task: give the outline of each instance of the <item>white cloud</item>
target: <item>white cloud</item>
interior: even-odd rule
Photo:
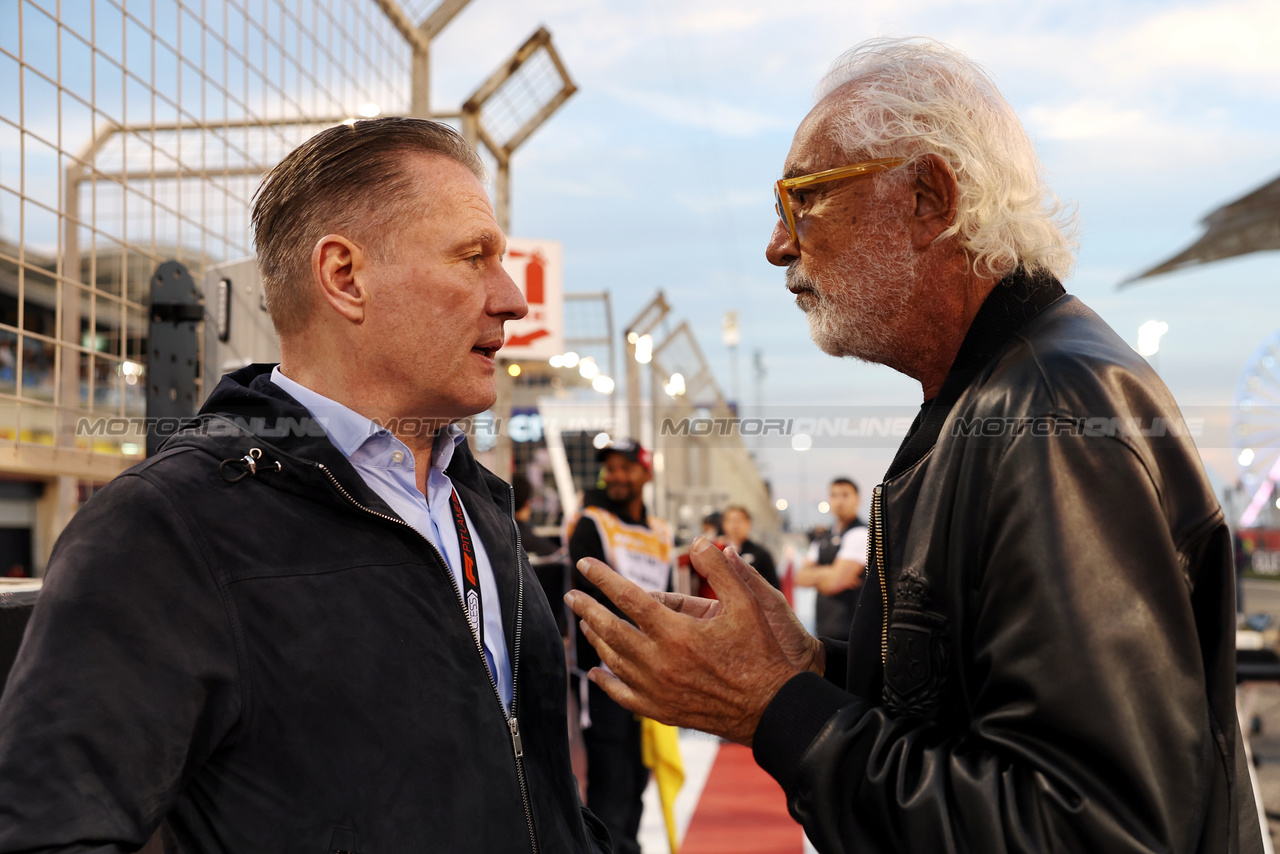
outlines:
[[[673,124],[709,129],[728,136],[751,136],[764,131],[790,128],[790,122],[778,116],[737,106],[726,102],[693,95],[611,86],[606,91],[612,96]]]
[[[1234,3],[1216,3],[1209,6],[1173,8],[1137,25],[1125,40],[1124,48],[1113,55],[1109,64],[1134,76],[1160,75],[1170,73],[1180,76],[1213,73],[1253,82],[1260,76],[1266,76],[1265,85],[1273,89],[1275,77],[1280,74],[1280,5],[1273,0],[1245,0]]]
[[[713,33],[720,37],[729,32],[753,29],[765,23],[767,19],[777,14],[778,3],[761,3],[756,9],[749,8],[751,3],[733,2],[699,6],[695,4],[689,4],[666,19],[673,30],[691,33]]]
[[[1122,5],[1102,8],[1065,26],[1046,28],[1043,14],[1011,19],[1006,27],[982,27],[970,22],[939,30],[938,36],[992,68],[1003,87],[1015,88],[1030,81],[1044,81],[1046,87],[1071,89],[1136,100],[1150,93],[1167,93],[1171,85],[1208,83],[1275,97],[1280,65],[1280,5],[1275,0],[1237,0],[1162,7],[1149,14],[1136,14]]]
[[[1101,137],[1112,138],[1118,134],[1129,135],[1142,130],[1150,121],[1141,109],[1130,106],[1122,106],[1093,96],[1060,106],[1035,105],[1025,110],[1024,117],[1029,128],[1041,139],[1068,140],[1091,139]]]

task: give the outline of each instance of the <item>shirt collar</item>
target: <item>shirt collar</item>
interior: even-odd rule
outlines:
[[[447,469],[457,448],[465,439],[465,433],[455,424],[449,424],[445,430],[437,433],[433,447],[432,458],[432,468],[442,471]]]
[[[277,364],[272,370],[271,381],[304,406],[320,424],[330,440],[347,459],[373,436],[380,432],[387,432],[363,415],[306,387],[284,375]]]
[[[306,387],[284,375],[277,364],[271,371],[271,381],[304,406],[320,424],[333,444],[348,460],[369,441],[386,437],[407,451],[407,447],[389,431],[361,414]],[[452,424],[436,435],[432,450],[432,468],[444,471],[450,463],[457,447],[466,437],[457,424]],[[412,462],[411,453],[408,458]]]

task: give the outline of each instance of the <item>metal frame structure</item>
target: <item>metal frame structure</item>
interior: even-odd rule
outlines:
[[[461,114],[463,135],[476,148],[481,142],[496,162],[494,212],[499,225],[504,231],[510,231],[510,160],[514,152],[577,90],[551,40],[551,33],[541,27],[463,103]],[[543,80],[554,77],[558,80],[558,89],[539,85],[535,76],[539,60],[544,67]],[[511,126],[504,128],[500,122],[502,118],[512,119]]]
[[[641,310],[624,331],[624,339],[626,348],[628,411],[628,424],[629,436],[644,442],[642,435],[644,421],[641,406],[641,376],[640,363],[637,358],[637,342],[640,337],[652,334],[671,310],[663,293],[660,289],[653,299]]]
[[[672,310],[661,290],[637,315],[625,331],[627,367],[629,429],[632,436],[649,445],[654,455],[654,476],[649,502],[655,513],[671,521],[679,533],[696,533],[698,523],[705,514],[731,503],[744,505],[752,515],[757,538],[767,543],[778,543],[782,532],[781,518],[771,499],[768,488],[737,431],[729,430],[711,435],[664,435],[661,426],[666,419],[721,419],[723,424],[732,422],[737,416],[724,398],[690,325],[685,320],[651,346],[648,412],[642,402],[642,371],[636,355],[639,336],[654,335]],[[678,372],[682,379],[678,392],[668,379]]]
[[[94,485],[105,482],[140,457],[146,430],[121,436],[100,427],[142,417],[150,275],[161,262],[173,258],[199,277],[208,266],[252,254],[247,225],[249,201],[256,178],[313,131],[358,114],[363,103],[408,104],[414,115],[427,113],[429,42],[468,2],[443,0],[409,36],[399,4],[365,0],[226,2],[206,7],[93,0],[70,4],[17,0],[0,10],[0,478],[27,478],[43,484],[33,539],[34,570],[39,571],[55,537]]]

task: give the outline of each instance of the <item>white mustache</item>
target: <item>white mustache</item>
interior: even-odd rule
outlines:
[[[808,291],[812,292],[816,290],[812,281],[809,277],[805,276],[799,271],[798,264],[794,263],[788,266],[785,279],[787,288],[794,293],[800,291]]]

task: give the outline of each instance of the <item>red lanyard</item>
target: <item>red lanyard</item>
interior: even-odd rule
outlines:
[[[463,563],[463,595],[467,616],[475,635],[483,647],[483,618],[482,603],[477,573],[477,562],[471,536],[467,526],[463,509],[456,490],[452,490],[450,500]]]

